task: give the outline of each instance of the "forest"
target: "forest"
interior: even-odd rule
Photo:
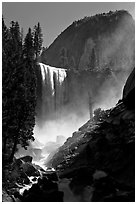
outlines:
[[[18,22],[11,21],[11,25],[8,29],[4,21],[4,16],[2,19],[2,151],[3,173],[4,171],[4,167],[13,162],[14,155],[17,150],[17,146],[19,143],[22,147],[27,148],[29,140],[34,140],[33,133],[33,129],[35,125],[35,121],[36,93],[36,75],[35,71],[37,63],[37,60],[40,54],[42,47],[42,33],[40,23],[34,26],[33,31],[30,27],[25,37],[23,35],[23,31],[20,27]]]

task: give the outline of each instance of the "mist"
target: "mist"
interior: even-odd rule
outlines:
[[[41,125],[40,125],[36,123],[36,125],[34,129],[34,136],[40,143],[45,144],[50,141],[55,142],[58,135],[62,135],[63,136],[67,139],[67,138],[72,136],[72,133],[76,131],[84,124],[90,119],[89,103],[88,92],[89,91],[85,90],[85,93],[80,96],[77,96],[77,99],[74,104],[73,101],[71,104],[64,106],[61,112],[57,112],[52,115],[52,119],[48,120],[43,120]],[[125,83],[128,76],[127,73],[123,74],[122,72],[117,75],[112,76],[107,79],[101,86],[99,90],[97,95],[93,96],[94,100],[93,107],[93,111],[98,108],[104,109],[105,110],[111,108],[115,106],[119,99],[122,99],[122,91]]]
[[[40,143],[46,144],[46,143],[51,141],[56,142],[56,140],[57,136],[61,135],[65,137],[66,139],[69,137],[71,137],[73,132],[78,130],[78,128],[86,122],[89,118],[89,114],[87,113],[86,113],[81,117],[74,113],[69,113],[69,112],[65,115],[63,115],[63,117],[53,120],[48,120],[43,123],[42,127],[40,127],[36,124],[35,128],[34,129],[34,137],[37,138],[38,141],[40,141]]]
[[[42,119],[36,118],[36,124],[34,130],[34,137],[44,145],[48,142],[56,142],[57,135],[61,135],[66,138],[71,137],[73,132],[77,131],[80,127],[90,119],[89,100],[89,92],[92,99],[93,108],[92,106],[93,111],[98,108],[104,109],[109,109],[115,106],[120,98],[122,100],[122,94],[123,88],[127,78],[134,67],[134,58],[135,60],[134,52],[135,48],[134,47],[135,42],[134,35],[134,30],[129,30],[130,22],[128,22],[126,27],[126,22],[131,20],[133,24],[132,19],[127,19],[124,16],[119,22],[116,29],[110,34],[103,35],[99,35],[97,38],[98,42],[96,46],[93,39],[89,38],[85,44],[84,52],[81,57],[80,62],[80,66],[85,66],[89,63],[89,54],[94,47],[96,53],[98,57],[99,65],[97,68],[100,73],[96,72],[95,75],[86,68],[86,70],[78,73],[78,74],[70,72],[68,78],[67,74],[61,87],[62,88],[58,87],[56,98],[49,96],[44,92],[48,89],[43,88],[43,97],[41,105],[42,113]],[[64,92],[69,98],[67,104],[63,104]],[[109,76],[104,74],[107,68],[109,68]],[[45,88],[45,84],[49,87],[48,93],[51,85],[45,83],[43,85]],[[52,79],[52,87],[56,87],[56,83],[55,85]],[[54,110],[54,106],[58,107],[58,109]],[[49,73],[50,71],[50,65],[49,67]],[[80,68],[84,70],[84,67]],[[133,26],[130,27],[133,29]]]
[[[101,68],[105,66],[106,62],[110,64],[111,76],[102,84],[97,97],[96,98],[96,102],[94,107],[95,109],[99,107],[103,109],[108,109],[114,106],[115,106],[119,99],[122,99],[123,89],[127,79],[134,67],[135,61],[135,33],[134,26],[131,26],[131,30],[129,29],[129,25],[133,24],[132,18],[128,20],[126,16],[119,21],[119,22],[116,30],[108,37],[105,36],[99,40],[99,45],[101,54],[99,55],[100,65]],[[113,64],[111,61],[113,58]]]
[[[109,109],[113,107],[117,104],[120,99],[122,99],[124,85],[127,79],[128,75],[126,72],[125,74],[121,72],[116,76],[111,77],[102,84],[101,89],[100,89],[98,94],[95,99],[94,110],[97,108],[100,108],[104,110]]]

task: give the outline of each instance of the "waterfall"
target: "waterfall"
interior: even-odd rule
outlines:
[[[67,75],[66,69],[60,68],[56,68],[48,65],[42,64],[44,63],[39,63],[42,79],[42,109],[41,111],[43,115],[43,118],[47,116],[48,118],[53,117],[58,117],[58,115],[62,113],[60,113],[64,102],[65,94],[65,79]]]
[[[119,96],[121,93],[121,87],[123,86],[124,82],[125,75],[121,75],[125,72],[121,71],[120,73],[108,74],[107,70],[98,71],[86,70],[77,70],[58,68],[48,65],[39,62],[36,72],[37,80],[37,91],[36,124],[34,132],[34,136],[40,141],[44,143],[51,141],[55,142],[58,135],[62,135],[66,137],[66,138],[71,137],[73,132],[77,131],[79,127],[92,117],[95,108],[103,107],[108,108],[114,106],[120,97]],[[116,80],[118,74],[118,78],[121,80]]]
[[[66,69],[60,68],[56,68],[48,65],[42,64],[44,63],[39,63],[41,71],[43,83],[46,79],[49,83],[50,82],[52,90],[52,94],[54,95],[55,93],[55,86],[54,75],[60,85],[62,84],[67,75],[66,73]]]
[[[62,68],[58,68],[41,63],[38,63],[36,72],[37,82],[37,94],[36,121],[36,125],[34,129],[34,137],[44,144],[50,141],[56,142],[56,138],[59,134],[66,138],[71,137],[73,132],[78,130],[79,127],[89,119],[89,112],[88,108],[89,108],[87,99],[86,95],[88,90],[92,86],[87,85],[89,80],[87,80],[91,74],[87,73],[77,73],[74,71],[67,70]],[[82,86],[86,83],[86,87]],[[92,80],[89,81],[92,82]]]

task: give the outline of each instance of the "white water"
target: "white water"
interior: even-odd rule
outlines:
[[[51,85],[52,89],[52,92],[53,96],[55,92],[54,89],[54,77],[53,77],[55,73],[57,79],[60,84],[61,85],[64,80],[65,79],[67,75],[66,73],[66,69],[59,68],[53,67],[49,65],[46,65],[42,63],[39,63],[41,69],[42,79],[44,83],[45,79],[48,81],[50,80]]]
[[[38,182],[38,178],[40,177],[36,177],[33,176],[29,177],[28,177],[30,181],[30,184],[22,186],[17,184],[19,188],[20,186],[21,188],[19,191],[22,196],[25,190],[29,190],[32,186],[32,185],[37,183]],[[36,178],[36,179],[34,182],[33,179]]]
[[[16,185],[21,189],[19,191],[22,196],[25,190],[29,190],[32,186],[34,184],[38,183],[38,178],[43,176],[41,170],[38,170],[40,174],[40,176],[29,176],[31,177],[28,176],[29,181],[30,179],[30,184],[26,185],[27,184],[23,185],[20,185],[16,183]],[[34,161],[33,164],[38,165],[46,171],[46,172],[51,171],[52,171],[52,172],[56,170],[53,168],[48,169],[48,167],[47,167],[40,161]],[[35,177],[35,181],[34,179]]]

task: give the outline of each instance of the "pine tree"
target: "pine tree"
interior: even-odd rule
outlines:
[[[3,124],[3,130],[2,134],[3,132],[5,133],[6,127],[5,129],[7,117],[7,111],[5,107],[6,105],[7,98],[6,96],[7,86],[5,82],[6,77],[8,74],[7,64],[8,60],[7,58],[8,56],[8,45],[9,35],[9,31],[5,24],[4,19],[2,16],[2,100],[3,98],[2,103],[3,110],[2,108]],[[3,154],[5,154],[6,150],[7,136],[6,134],[3,134],[2,139],[2,146]]]
[[[8,39],[5,34],[6,32],[6,28],[3,20],[3,30],[4,30],[2,34],[3,36],[3,52],[4,50],[3,59],[3,65],[2,63],[3,68],[2,83],[3,81],[2,88],[2,99],[3,123],[3,148],[4,156],[3,154],[4,158],[6,153],[9,156],[11,160],[13,153],[16,149],[19,131],[19,126],[20,120],[19,122],[20,109],[21,111],[20,105],[19,94],[23,95],[22,94],[22,90],[23,91],[21,86],[23,81],[23,77],[22,62],[21,58],[22,54],[22,42],[21,42],[19,26],[18,22],[11,22],[11,26],[9,30],[8,28],[7,34],[8,32]]]
[[[43,43],[42,35],[42,31],[40,25],[40,23],[38,23],[37,27],[35,24],[33,33],[34,37],[34,46],[36,61],[39,56],[42,49],[42,41]]]
[[[2,26],[3,31],[2,35],[3,45],[2,52],[3,56],[3,69],[2,82],[3,80],[2,95],[3,99],[2,101],[3,105],[2,109],[3,113],[3,157],[4,158],[3,162],[12,162],[15,153],[17,149],[18,144],[25,148],[28,146],[28,140],[34,140],[33,135],[33,130],[35,123],[35,116],[36,94],[36,79],[34,67],[35,62],[34,60],[34,56],[33,37],[30,28],[24,42],[24,46],[22,43],[22,37],[19,26],[18,22],[12,21],[10,29],[7,29],[3,19]]]
[[[29,27],[28,32],[25,38],[24,42],[23,51],[24,59],[30,63],[32,63],[34,59],[34,51],[33,40],[33,36],[31,31],[31,27],[30,29]]]
[[[21,58],[22,64],[18,69],[18,73],[17,78],[18,76],[17,82],[18,80],[17,90],[17,94],[15,94],[16,100],[16,116],[17,122],[16,120],[17,128],[16,134],[15,136],[14,143],[10,157],[10,161],[12,161],[14,155],[16,150],[17,144],[19,144],[26,149],[29,144],[28,145],[28,141],[33,140],[34,140],[33,134],[33,130],[35,123],[35,116],[36,96],[36,78],[34,70],[34,57],[33,38],[32,33],[30,27],[25,38],[23,47],[22,52],[22,60]]]
[[[4,19],[2,16],[2,55],[3,65],[5,65],[7,56],[7,48],[9,37],[9,31],[5,24]]]
[[[36,80],[35,69],[34,50],[33,41],[33,37],[30,27],[25,38],[24,43],[23,50],[25,75],[25,98],[26,102],[24,108],[24,127],[23,131],[25,132],[25,137],[22,137],[22,146],[25,147],[28,145],[28,140],[34,140],[33,135],[33,130],[35,123],[35,115],[36,97]]]

